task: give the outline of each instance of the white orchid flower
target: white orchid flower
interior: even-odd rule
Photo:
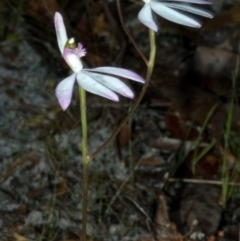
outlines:
[[[69,66],[73,70],[73,74],[63,80],[57,85],[56,90],[56,96],[63,110],[67,109],[71,101],[72,97],[73,87],[76,79],[81,87],[87,91],[100,96],[110,99],[114,101],[119,101],[119,97],[116,93],[124,96],[129,98],[133,98],[134,94],[130,88],[123,82],[117,78],[112,76],[116,76],[125,78],[142,83],[144,83],[144,79],[137,74],[129,70],[121,68],[113,67],[101,67],[89,69],[84,69],[80,58],[86,55],[86,51],[83,47],[81,43],[76,44],[73,38],[68,39],[63,19],[60,13],[56,12],[54,19],[58,45],[64,59]]]
[[[177,11],[173,9],[178,9],[183,11],[188,12],[209,18],[212,18],[213,16],[211,13],[201,9],[193,7],[189,5],[184,5],[180,3],[174,3],[177,2],[181,2],[199,4],[211,4],[210,2],[202,0],[163,0],[165,1],[159,0],[143,0],[144,4],[143,8],[139,11],[138,17],[139,21],[146,26],[156,32],[158,31],[158,28],[156,23],[153,18],[152,13],[152,11],[156,13],[158,15],[170,21],[183,25],[197,28],[201,27],[201,23],[190,17],[178,11]]]

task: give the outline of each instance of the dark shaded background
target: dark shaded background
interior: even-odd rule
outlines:
[[[157,56],[153,75],[147,93],[131,121],[122,130],[113,144],[93,160],[90,167],[89,213],[88,234],[91,239],[104,240],[150,240],[153,236],[158,240],[238,240],[240,215],[239,174],[240,143],[239,132],[240,119],[239,104],[239,83],[238,66],[240,35],[240,1],[223,1],[213,1],[212,10],[216,13],[213,20],[202,19],[203,25],[201,29],[192,29],[169,22],[159,17],[160,30],[157,34]],[[114,1],[66,1],[49,0],[23,1],[0,1],[0,89],[0,171],[0,240],[79,240],[81,225],[81,157],[78,96],[76,88],[70,108],[63,113],[54,94],[54,89],[59,81],[69,75],[70,71],[58,49],[53,23],[53,16],[56,11],[62,12],[69,36],[73,36],[87,48],[87,55],[83,60],[85,65],[90,67],[105,66],[120,66],[132,70],[144,76],[147,68],[122,30]],[[113,103],[100,97],[88,93],[89,146],[91,151],[95,151],[108,137],[131,107],[133,102],[124,98],[118,103]],[[142,52],[148,57],[149,51],[148,31],[137,19],[137,14],[141,6],[137,2],[121,1],[125,23]],[[226,148],[226,119],[229,114],[232,99],[234,99],[229,144]],[[228,195],[225,203],[221,184],[226,176],[234,185],[228,187]],[[204,121],[215,104],[217,108],[202,132]],[[129,83],[137,96],[141,88],[141,84]],[[200,159],[199,156],[211,142],[215,143]],[[233,78],[237,86],[233,92],[232,83]],[[222,173],[224,160],[226,164],[226,172]],[[216,181],[215,185],[208,184],[207,180]],[[191,183],[186,183],[182,178],[188,178]],[[166,172],[171,179],[167,181]]]

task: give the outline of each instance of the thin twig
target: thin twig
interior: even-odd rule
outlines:
[[[152,221],[152,220],[148,214],[146,212],[136,201],[129,197],[125,197],[126,199],[133,203],[138,210],[145,216],[147,220]]]
[[[187,179],[175,178],[170,178],[166,181],[173,182],[177,182],[192,183],[201,184],[218,185],[222,185],[223,183],[222,181],[208,180],[191,179]],[[232,186],[240,186],[240,183],[231,182],[227,183]]]
[[[142,52],[141,52],[132,36],[129,32],[125,25],[123,20],[123,16],[121,10],[120,0],[116,0],[118,12],[120,20],[122,27],[129,39],[132,43],[135,48],[141,57],[144,61],[147,66],[148,62],[148,61]]]
[[[114,133],[112,133],[110,137],[104,142],[102,146],[99,147],[96,151],[89,155],[88,154],[88,158],[89,162],[91,160],[109,145],[114,139],[119,132],[127,122],[132,116],[135,111],[139,105],[146,91],[151,78],[154,66],[156,53],[155,37],[155,33],[154,31],[149,29],[150,47],[150,55],[147,67],[147,72],[146,81],[137,99],[132,108],[128,114],[123,120],[117,128]]]
[[[122,191],[124,187],[130,180],[133,174],[133,172],[131,172],[129,176],[128,175],[127,180],[126,178],[118,189],[117,191],[110,201],[108,207],[109,210],[110,208],[115,201]],[[136,169],[139,165],[141,161],[141,159],[140,159],[135,166],[134,169]]]

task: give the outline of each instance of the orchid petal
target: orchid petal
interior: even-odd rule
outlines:
[[[95,68],[89,69],[84,69],[91,72],[98,72],[112,75],[117,76],[118,76],[142,83],[146,82],[145,81],[142,77],[135,73],[129,70],[121,68],[113,67],[99,67]]]
[[[156,32],[158,31],[158,28],[154,20],[153,20],[151,7],[150,6],[149,4],[145,4],[138,14],[138,18],[141,23],[151,29]]]
[[[63,19],[60,13],[56,12],[54,18],[55,27],[57,38],[58,45],[61,52],[63,54],[65,43],[66,45],[67,40],[67,36],[65,26],[63,20]]]
[[[201,9],[190,6],[183,5],[179,4],[165,3],[163,4],[167,7],[174,8],[189,12],[195,14],[210,18],[213,18],[213,15],[211,13]]]
[[[119,99],[117,95],[114,92],[103,85],[97,82],[96,80],[89,76],[84,72],[86,71],[82,71],[77,73],[77,81],[80,86],[87,91],[100,96],[110,99],[114,101],[119,101]]]
[[[114,77],[106,75],[96,73],[92,73],[84,71],[84,73],[98,82],[117,93],[129,98],[133,98],[134,96],[134,94],[130,88],[122,81]]]
[[[207,1],[201,0],[170,0],[172,2],[185,2],[189,3],[202,4],[212,4],[212,3]],[[167,1],[169,0],[167,0],[165,0]]]
[[[74,73],[60,82],[57,86],[55,92],[57,98],[59,102],[59,103],[63,110],[66,110],[68,107],[71,101],[72,97],[73,88],[76,76],[76,74]]]
[[[195,27],[197,28],[201,26],[201,24],[192,18],[189,17],[183,14],[171,9],[172,8],[167,7],[160,3],[156,2],[150,2],[151,7],[153,11],[157,13],[157,14],[170,21],[187,26],[191,27]]]
[[[78,56],[74,53],[72,51],[70,48],[64,48],[63,57],[66,62],[69,66],[75,73],[80,71],[83,67],[82,63]]]

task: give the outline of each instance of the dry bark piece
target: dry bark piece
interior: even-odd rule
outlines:
[[[216,232],[220,221],[221,215],[221,208],[218,203],[221,191],[220,187],[202,184],[187,184],[181,192],[180,200],[179,205],[174,212],[170,213],[171,219],[175,221],[180,231],[186,234],[191,228],[194,221],[195,220],[199,221],[194,230],[195,231],[199,231],[203,232],[206,236],[209,235],[214,235]]]
[[[188,122],[187,118],[172,107],[172,108],[169,109],[165,115],[165,121],[167,130],[169,131],[172,137],[182,140],[195,140],[197,139],[199,135],[199,130],[195,127],[197,126],[190,126],[188,123]]]
[[[141,159],[139,165],[148,166],[161,166],[163,164],[163,160],[155,153],[151,153],[151,151],[148,155],[142,158]]]
[[[175,240],[179,240],[178,234],[176,229],[176,225],[173,223],[171,223],[169,218],[166,201],[164,194],[160,194],[158,198],[157,210],[155,220],[155,225],[156,223],[155,230],[155,236],[156,240],[170,240],[168,241]]]

